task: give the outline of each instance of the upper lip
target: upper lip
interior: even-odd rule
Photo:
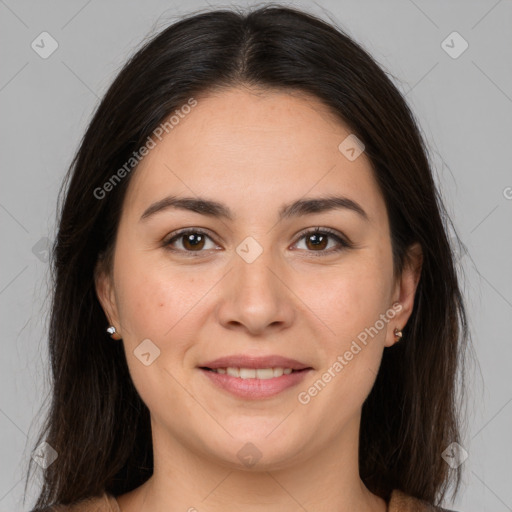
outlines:
[[[290,368],[294,370],[300,370],[310,368],[309,366],[297,360],[277,355],[259,356],[259,357],[244,355],[240,355],[224,356],[200,365],[200,367],[213,369],[233,367],[234,368],[252,368],[257,369],[282,367],[283,368]]]

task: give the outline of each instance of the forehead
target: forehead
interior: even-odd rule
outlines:
[[[254,214],[255,208],[270,210],[277,209],[283,203],[305,196],[340,193],[362,203],[371,217],[381,215],[385,206],[374,177],[370,161],[364,153],[351,162],[338,147],[351,133],[350,129],[317,98],[303,93],[279,91],[250,90],[246,88],[234,88],[220,91],[196,98],[197,104],[176,118],[173,126],[149,152],[134,171],[125,201],[128,211],[140,215],[148,203],[161,199],[169,194],[208,196],[227,203],[241,216]]]

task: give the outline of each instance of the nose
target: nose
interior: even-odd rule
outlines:
[[[234,256],[233,267],[223,287],[222,293],[216,310],[218,319],[222,326],[228,329],[247,333],[253,336],[263,335],[267,333],[274,333],[290,327],[293,323],[296,313],[296,309],[294,305],[294,294],[286,283],[286,273],[284,263],[274,258],[271,250],[264,250],[255,260],[250,263],[237,255]]]

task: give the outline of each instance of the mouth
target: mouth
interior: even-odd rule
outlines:
[[[203,370],[242,379],[252,379],[267,380],[280,377],[284,375],[289,375],[294,373],[304,372],[312,368],[297,369],[278,367],[261,368],[227,367],[223,368],[221,367],[217,368],[199,367]]]
[[[215,389],[233,396],[247,400],[252,400],[270,398],[296,386],[305,379],[309,372],[314,371],[312,367],[293,359],[277,356],[254,357],[245,355],[237,355],[220,358],[203,364],[197,367],[206,378],[208,383],[213,384]]]

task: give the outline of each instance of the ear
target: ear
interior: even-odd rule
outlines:
[[[110,325],[113,325],[119,335],[121,335],[118,311],[115,296],[112,275],[105,267],[103,260],[99,259],[95,267],[94,273],[94,277],[96,294]]]
[[[405,327],[413,310],[415,293],[420,279],[423,260],[423,253],[420,243],[413,243],[407,250],[404,261],[404,267],[401,275],[397,278],[393,293],[393,304],[398,303],[402,306],[393,319],[389,321],[385,345],[388,347],[393,345],[398,341],[394,334],[394,328],[401,330]],[[395,306],[394,310],[399,310]]]

